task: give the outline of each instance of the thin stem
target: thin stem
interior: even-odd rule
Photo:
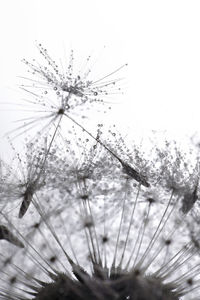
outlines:
[[[136,197],[132,211],[130,220],[129,225],[127,232],[125,243],[123,251],[119,265],[121,266],[123,261],[126,248],[130,232],[132,224],[133,224],[133,219],[137,203],[138,198],[140,191],[140,189],[141,185],[139,184],[137,192]]]
[[[139,265],[141,266],[150,250],[151,250],[152,245],[153,246],[161,231],[159,232],[160,227],[164,219],[169,207],[172,200],[172,198],[174,193],[172,190],[172,192],[169,199],[167,206],[163,214],[161,219],[155,232],[146,250],[143,255],[138,264]],[[156,236],[157,234],[158,232],[158,236]],[[164,224],[165,226],[165,223]]]
[[[115,247],[114,258],[113,257],[112,268],[114,268],[115,270],[116,259],[118,246],[120,234],[121,232],[122,225],[124,214],[125,209],[126,193],[125,194],[123,201],[123,205],[121,215],[119,228],[118,232],[117,239]]]
[[[123,161],[112,151],[102,142],[101,141],[101,140],[97,138],[93,135],[79,123],[74,119],[70,116],[68,114],[64,113],[64,115],[68,118],[79,127],[84,131],[93,139],[98,143],[101,145],[113,156],[121,163],[123,163]]]
[[[146,226],[147,224],[150,211],[151,203],[149,203],[148,208],[148,209],[147,213],[145,217],[143,229],[139,245],[136,256],[134,262],[134,267],[136,263],[137,262],[138,256],[140,251],[144,236],[145,230],[146,230]]]

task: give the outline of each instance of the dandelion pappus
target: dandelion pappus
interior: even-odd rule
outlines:
[[[24,100],[24,106],[27,107],[27,112],[33,113],[35,114],[23,120],[24,124],[13,131],[13,132],[18,131],[20,135],[26,130],[31,130],[41,123],[42,120],[45,124],[41,131],[47,130],[56,122],[58,117],[61,113],[61,111],[66,111],[71,114],[81,113],[82,109],[87,108],[85,109],[91,108],[92,103],[105,103],[104,98],[117,91],[116,84],[119,80],[117,79],[112,79],[113,76],[126,66],[124,65],[118,68],[114,71],[98,79],[94,80],[87,78],[90,76],[91,70],[86,71],[84,70],[75,71],[74,64],[73,50],[71,53],[68,67],[64,66],[62,71],[62,65],[59,67],[49,55],[46,49],[39,43],[38,48],[44,59],[44,64],[35,63],[30,63],[24,59],[25,63],[33,73],[30,78],[22,78],[28,80],[31,84],[24,84],[20,87],[33,98],[31,99]],[[36,81],[35,76],[37,76],[40,81]],[[108,78],[112,78],[108,81],[104,80]]]
[[[36,192],[39,192],[45,185],[45,167],[46,151],[44,147],[40,145],[40,140],[37,144],[30,143],[26,144],[26,151],[25,156],[20,156],[19,153],[15,153],[14,165],[11,169],[7,166],[9,174],[4,182],[3,188],[0,193],[1,195],[1,201],[4,203],[8,202],[9,203],[13,201],[22,200],[19,211],[19,218],[22,218],[28,209]],[[18,171],[14,170],[15,165]],[[14,147],[11,148],[15,151]]]

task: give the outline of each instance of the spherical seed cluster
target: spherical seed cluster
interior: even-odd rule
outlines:
[[[73,54],[67,73],[61,74],[55,62],[51,60],[45,49],[39,45],[40,51],[50,66],[29,65],[40,77],[42,89],[47,83],[57,99],[62,99],[62,106],[57,109],[57,114],[53,121],[53,129],[45,139],[27,143],[25,155],[17,155],[17,163],[11,168],[4,163],[0,163],[0,202],[1,206],[0,221],[0,299],[65,300],[69,299],[84,300],[128,300],[175,300],[198,299],[200,292],[200,264],[198,235],[199,205],[199,162],[198,153],[191,161],[173,142],[165,142],[163,147],[154,144],[149,154],[135,144],[127,146],[125,140],[112,129],[104,138],[102,124],[98,125],[97,133],[93,134],[69,114],[72,100],[75,108],[79,106],[79,99],[84,106],[96,90],[96,81],[88,81],[86,85],[80,77],[73,77]],[[72,121],[73,127],[65,131],[66,137],[61,130],[61,120],[64,116]],[[88,89],[93,92],[86,96]],[[18,200],[17,207],[13,200]]]
[[[10,228],[10,232],[15,231],[15,239],[24,246],[23,250],[16,250],[13,244],[19,247],[10,236],[9,244],[9,262],[7,255],[1,252],[1,261],[2,279],[6,284],[2,290],[6,290],[8,295],[2,293],[3,299],[8,299],[15,294],[21,297],[25,295],[20,289],[31,291],[35,297],[26,295],[27,299],[54,299],[59,293],[60,300],[70,297],[77,299],[107,299],[130,299],[161,299],[189,299],[198,289],[198,277],[199,269],[196,264],[198,260],[198,252],[194,247],[186,218],[190,217],[182,209],[184,194],[180,198],[181,184],[179,193],[171,188],[170,194],[167,188],[157,186],[146,188],[126,174],[116,160],[100,145],[89,144],[79,140],[70,152],[71,143],[63,142],[63,146],[69,149],[64,153],[64,148],[53,145],[49,153],[48,164],[45,165],[45,178],[44,191],[40,195],[37,190],[32,200],[32,205],[22,220],[23,225],[16,221],[17,215],[8,216],[6,208],[2,213],[2,220]],[[110,147],[115,148],[110,139]],[[102,285],[106,290],[102,293]],[[76,155],[79,148],[79,157]],[[166,168],[170,166],[168,161]],[[37,163],[31,167],[37,167]],[[195,210],[191,207],[191,213]]]

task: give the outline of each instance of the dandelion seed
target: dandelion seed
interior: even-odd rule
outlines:
[[[193,191],[191,192],[193,193],[186,193],[183,198],[182,202],[182,206],[181,209],[184,214],[188,213],[191,209],[195,203],[198,199],[197,190],[198,192],[198,181]]]
[[[37,142],[34,146],[32,142],[26,145],[27,151],[25,158],[21,158],[19,154],[15,154],[16,156],[17,172],[12,168],[5,166],[8,174],[5,179],[2,185],[2,188],[0,192],[1,197],[1,201],[5,206],[6,201],[9,202],[18,200],[22,199],[19,212],[19,218],[23,217],[28,209],[32,201],[33,197],[35,193],[40,191],[45,185],[45,179],[44,164],[46,155],[46,151],[41,149]]]
[[[38,47],[40,52],[44,59],[44,65],[40,65],[39,63],[32,64],[25,60],[24,61],[29,68],[33,71],[33,78],[22,78],[30,81],[31,84],[26,84],[21,86],[22,90],[29,94],[31,100],[25,100],[23,106],[26,112],[35,114],[20,121],[25,123],[23,125],[19,126],[11,133],[18,132],[17,136],[22,134],[26,131],[31,130],[38,125],[41,126],[41,122],[45,122],[44,126],[39,130],[48,132],[54,125],[59,119],[65,112],[78,114],[86,105],[89,109],[93,103],[106,103],[103,99],[111,94],[119,93],[116,87],[116,83],[120,80],[111,78],[127,65],[124,65],[118,68],[114,71],[96,80],[87,78],[90,74],[90,70],[87,72],[83,71],[77,71],[79,74],[74,74],[73,62],[74,60],[72,51],[69,66],[63,71],[51,58],[41,44]],[[35,74],[38,78],[39,82],[35,78]],[[107,81],[107,77],[112,79]]]
[[[20,207],[19,214],[19,218],[22,218],[28,209],[33,197],[34,193],[37,189],[38,188],[34,188],[38,185],[34,184],[32,186],[28,186],[25,191],[23,196],[23,200],[21,205]]]
[[[145,177],[140,174],[134,169],[129,165],[123,162],[122,165],[125,173],[140,183],[146,187],[150,187],[150,185],[145,178]]]
[[[22,242],[15,236],[11,233],[11,232],[6,226],[2,225],[0,225],[0,240],[6,240],[11,243],[15,245],[16,246],[23,248],[24,246]]]
[[[84,70],[79,70],[75,75],[74,54],[71,50],[70,61],[68,67],[62,67],[66,69],[64,71],[55,63],[49,55],[46,49],[40,44],[38,46],[40,53],[43,57],[47,65],[33,64],[25,60],[24,61],[35,74],[41,79],[40,86],[34,85],[33,88],[38,89],[42,87],[44,89],[46,85],[48,89],[52,89],[59,96],[64,96],[70,94],[76,98],[70,100],[73,102],[68,106],[75,106],[80,105],[87,102],[98,102],[96,96],[105,96],[109,93],[108,87],[113,93],[116,89],[115,84],[120,79],[110,79],[109,81],[105,81],[105,79],[110,78],[125,66],[126,64],[118,68],[114,71],[106,75],[101,78],[96,80],[91,80],[89,77],[92,69]],[[87,64],[88,64],[90,59],[87,59]],[[81,100],[77,99],[81,97]]]

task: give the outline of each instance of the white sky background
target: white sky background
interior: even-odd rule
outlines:
[[[181,135],[188,131],[192,132],[200,129],[199,107],[200,97],[200,1],[180,1],[172,0],[164,1],[160,0],[156,1],[96,0],[8,0],[0,2],[0,37],[1,41],[0,54],[0,102],[12,102],[20,98],[20,93],[17,86],[18,80],[17,76],[24,75],[24,65],[20,62],[22,58],[32,59],[36,57],[37,50],[35,46],[35,41],[40,42],[47,48],[49,52],[63,58],[64,49],[68,50],[73,49],[83,58],[88,54],[95,53],[96,57],[103,55],[103,62],[99,58],[99,74],[104,75],[124,63],[128,62],[128,67],[123,73],[125,80],[125,95],[120,97],[121,103],[114,105],[110,118],[115,123],[122,126],[129,126],[133,132],[153,129],[175,131],[177,135]],[[18,112],[2,112],[4,105],[0,107],[0,136],[13,127],[9,125],[13,119],[17,119]],[[1,152],[6,150],[5,141],[1,139]],[[98,60],[95,69],[98,69]]]

